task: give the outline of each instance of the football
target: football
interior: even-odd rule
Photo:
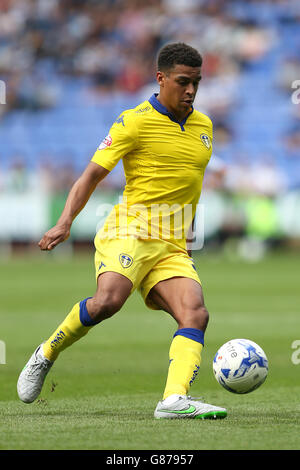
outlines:
[[[215,377],[219,384],[227,390],[233,393],[244,394],[251,392],[258,388],[265,380],[268,374],[268,360],[266,354],[259,345],[252,341],[247,339],[234,339],[227,342],[221,346],[215,355],[213,361],[213,369]]]

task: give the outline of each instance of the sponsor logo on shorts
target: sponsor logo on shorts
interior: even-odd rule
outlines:
[[[122,252],[119,256],[119,261],[123,268],[128,268],[132,265],[133,261],[133,259],[130,255],[123,253]]]
[[[101,264],[99,266],[98,271],[100,271],[103,267],[107,267],[106,266],[102,261]]]

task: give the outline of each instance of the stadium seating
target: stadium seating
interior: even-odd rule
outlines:
[[[295,160],[287,157],[283,139],[294,125],[298,125],[292,114],[290,93],[280,85],[280,72],[285,61],[297,54],[300,38],[300,24],[294,17],[297,6],[293,1],[288,9],[279,3],[270,8],[268,2],[253,2],[230,2],[230,13],[235,20],[246,22],[254,21],[263,28],[270,29],[276,37],[273,46],[263,57],[243,64],[237,79],[237,102],[233,104],[224,117],[233,131],[233,136],[230,142],[225,145],[215,142],[218,155],[231,164],[241,154],[248,155],[252,162],[269,154],[289,178],[289,187],[300,184],[294,174]],[[68,78],[54,68],[51,78],[56,87],[57,99],[53,107],[38,110],[14,109],[2,118],[0,129],[1,155],[0,167],[5,170],[17,155],[23,159],[30,168],[36,168],[47,154],[57,166],[71,160],[78,171],[82,169],[107,132],[111,124],[123,109],[135,106],[140,100],[140,93],[133,94],[118,92],[110,95],[96,94],[91,88],[89,78],[72,76]]]

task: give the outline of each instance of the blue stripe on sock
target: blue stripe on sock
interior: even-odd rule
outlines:
[[[92,319],[89,314],[87,309],[86,304],[87,300],[92,297],[88,297],[80,302],[80,311],[79,316],[80,314],[80,320],[83,325],[89,327],[87,326],[92,326],[97,324],[97,322]]]
[[[204,346],[204,332],[201,330],[193,328],[182,328],[178,330],[177,330],[173,337],[180,335],[188,338],[200,343]]]

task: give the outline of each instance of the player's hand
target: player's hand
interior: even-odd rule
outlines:
[[[69,238],[70,234],[70,228],[64,225],[56,225],[47,232],[45,234],[38,244],[41,250],[45,251],[49,251],[55,248],[58,244],[63,242]]]

